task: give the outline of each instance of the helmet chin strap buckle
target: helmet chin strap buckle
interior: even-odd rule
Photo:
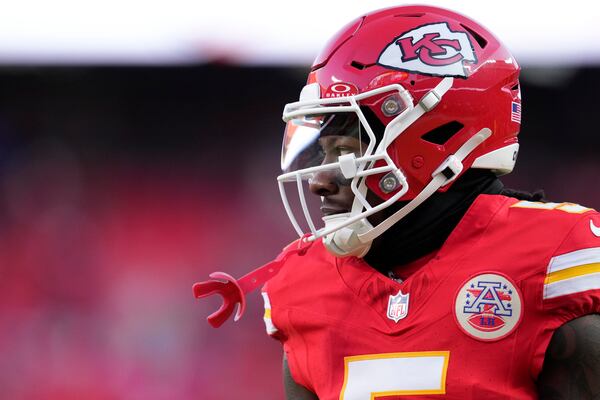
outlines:
[[[455,154],[450,155],[432,174],[432,179],[441,174],[447,179],[440,187],[444,186],[456,179],[463,170],[464,167],[462,161],[478,146],[491,136],[492,132],[489,128],[483,128],[469,139],[457,150]]]
[[[437,93],[435,90],[431,90],[424,96],[423,97],[420,102],[421,105],[425,110],[427,112],[431,111],[441,100],[442,95]]]
[[[440,174],[444,175],[446,179],[442,186],[444,186],[455,180],[462,171],[464,167],[460,159],[455,155],[450,155],[432,174],[432,178]]]

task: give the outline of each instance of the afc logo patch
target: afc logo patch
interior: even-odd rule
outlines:
[[[459,288],[455,302],[455,319],[460,328],[469,336],[482,341],[490,341],[499,340],[513,332],[520,322],[522,315],[522,303],[519,291],[509,278],[497,272],[488,272],[473,277],[468,280]]]
[[[467,78],[467,73],[464,62],[476,63],[477,59],[467,32],[451,31],[446,22],[421,26],[404,33],[395,39],[383,50],[378,59],[377,63],[385,67],[434,76],[449,76]]]

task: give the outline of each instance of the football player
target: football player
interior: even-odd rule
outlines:
[[[239,293],[224,308],[239,302],[243,313],[243,294],[263,280],[267,332],[283,343],[285,391],[288,399],[356,400],[409,398],[490,399],[579,399],[600,397],[600,288],[600,217],[596,211],[576,204],[545,202],[542,192],[532,194],[505,189],[497,177],[512,171],[518,154],[521,107],[518,64],[506,48],[485,27],[455,12],[428,6],[402,6],[374,12],[352,21],[333,37],[315,61],[298,101],[285,106],[283,117],[286,122],[279,187],[288,216],[302,239],[286,248],[277,260],[238,282],[224,274],[215,277],[231,281],[223,294]],[[321,226],[312,218],[307,191],[320,198]],[[199,284],[195,289],[199,297],[218,290],[214,283]]]

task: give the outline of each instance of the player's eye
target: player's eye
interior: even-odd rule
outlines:
[[[359,157],[361,154],[361,150],[360,143],[357,143],[357,140],[353,138],[343,137],[327,137],[319,139],[319,151],[322,152],[323,158],[323,163],[329,163],[336,162],[339,157],[343,155],[352,154],[352,153]]]
[[[339,155],[337,156],[342,155],[349,154],[357,152],[357,149],[345,146],[340,146],[336,147],[336,153]]]
[[[332,160],[330,159],[336,160],[339,156],[351,153],[353,153],[355,150],[347,146],[329,146],[322,148],[322,152],[323,151],[326,158]]]

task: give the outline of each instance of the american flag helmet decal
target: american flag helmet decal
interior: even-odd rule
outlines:
[[[511,102],[511,121],[521,124],[521,104],[516,102]]]

